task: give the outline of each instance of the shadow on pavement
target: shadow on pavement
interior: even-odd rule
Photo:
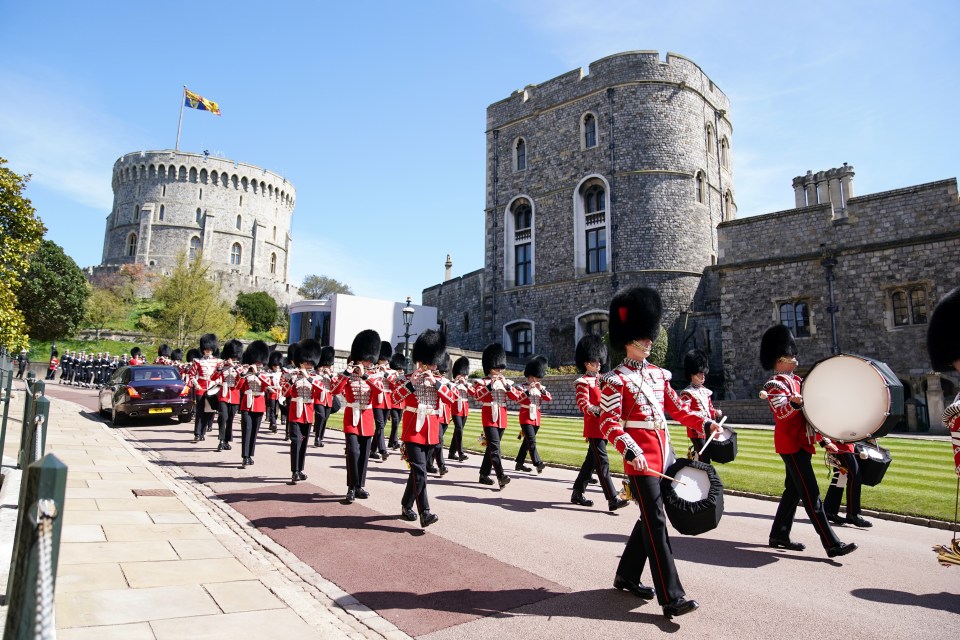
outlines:
[[[957,594],[944,592],[925,594],[915,594],[897,590],[864,588],[862,589],[855,589],[850,592],[854,597],[881,603],[920,607],[951,612],[960,615],[960,598]]]

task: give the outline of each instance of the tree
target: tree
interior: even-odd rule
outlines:
[[[132,305],[138,298],[138,291],[146,283],[148,275],[143,264],[124,264],[117,270],[100,270],[90,279],[95,289],[107,289],[116,296],[126,305]]]
[[[31,259],[18,294],[18,306],[24,317],[32,338],[42,340],[53,340],[73,335],[80,326],[84,316],[85,306],[89,291],[82,272],[73,259],[66,255],[60,246],[49,240],[43,240]]]
[[[17,294],[28,266],[29,257],[36,252],[46,230],[30,201],[22,195],[29,177],[19,175],[6,168],[7,161],[0,156],[0,346],[13,351],[25,348],[29,345],[28,331],[23,315],[17,305]]]
[[[278,310],[277,302],[266,292],[242,293],[237,296],[235,306],[236,312],[247,320],[253,330],[260,332],[267,331],[277,322]]]
[[[313,300],[317,300],[325,298],[335,293],[340,293],[352,295],[354,293],[349,286],[326,276],[306,275],[302,283],[297,292],[306,299]]]
[[[195,346],[199,343],[199,337],[205,333],[215,333],[221,341],[242,335],[249,330],[249,324],[241,317],[236,317],[232,314],[230,305],[221,299],[220,287],[209,279],[210,266],[199,257],[189,262],[182,252],[170,275],[160,278],[154,291],[154,300],[160,303],[160,308],[149,316],[142,316],[138,325],[152,335],[158,343],[165,343],[184,348]]]
[[[129,307],[113,290],[104,288],[93,288],[87,301],[85,322],[87,326],[96,330],[96,338],[99,342],[102,330],[108,325],[121,320],[126,317]]]

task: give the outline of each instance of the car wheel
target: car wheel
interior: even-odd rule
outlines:
[[[105,410],[102,404],[102,399],[98,399],[98,411],[99,415],[103,418],[105,418],[109,417],[109,413]]]
[[[181,415],[177,418],[179,423],[186,423],[190,421],[193,417],[194,416],[187,414],[189,415]]]
[[[126,423],[126,418],[121,414],[116,411],[116,409],[113,409],[112,414],[112,418],[111,427],[116,428],[122,426]]]

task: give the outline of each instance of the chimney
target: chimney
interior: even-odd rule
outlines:
[[[450,280],[452,276],[452,265],[453,267],[452,259],[449,253],[446,258],[445,265],[445,270],[444,283]]]

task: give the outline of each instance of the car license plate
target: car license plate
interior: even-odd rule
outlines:
[[[157,414],[172,413],[172,408],[169,407],[165,408],[153,408],[149,409],[148,414]]]

